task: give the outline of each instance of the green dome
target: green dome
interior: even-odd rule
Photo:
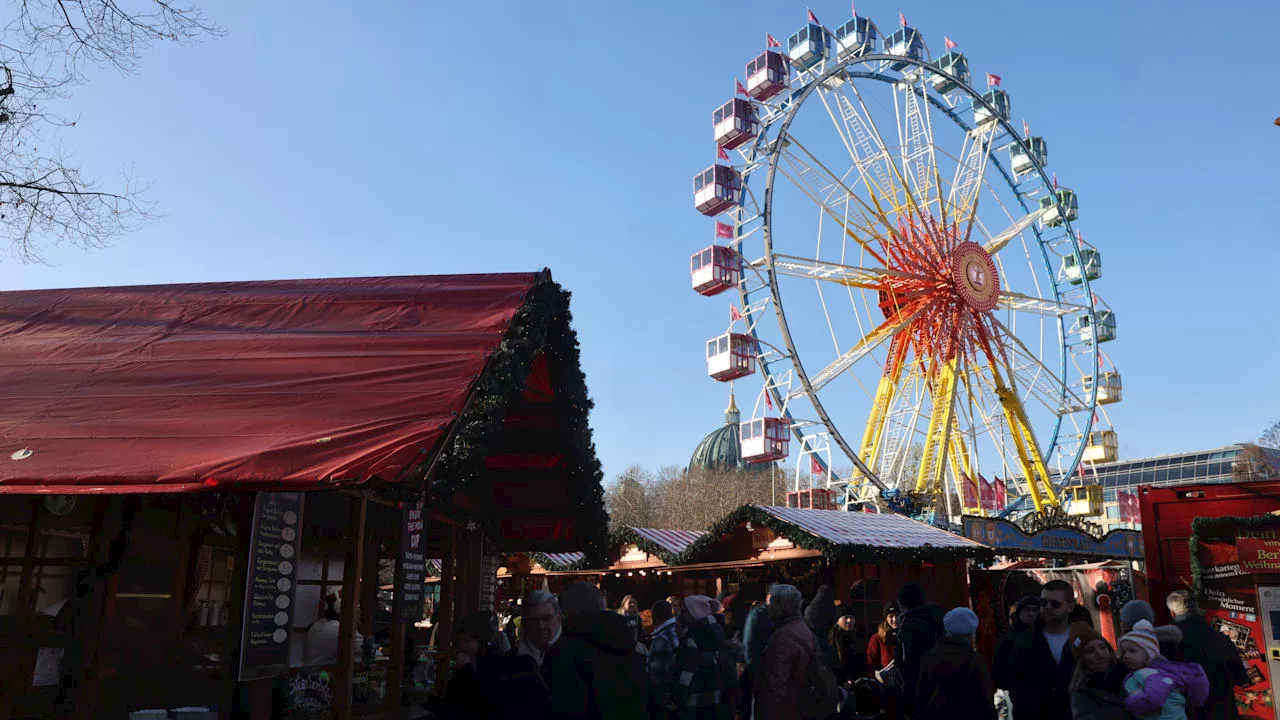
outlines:
[[[700,469],[719,471],[741,469],[749,466],[741,458],[740,431],[739,427],[740,415],[732,394],[730,404],[725,413],[725,423],[705,437],[698,445],[693,453],[689,465],[689,470]]]

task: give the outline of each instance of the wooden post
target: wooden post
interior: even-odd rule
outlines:
[[[338,720],[349,720],[352,716],[352,686],[354,671],[354,636],[356,621],[356,607],[358,603],[360,582],[362,577],[366,528],[367,498],[362,495],[357,502],[352,503],[351,525],[355,530],[354,543],[349,546],[344,566],[343,591],[338,643],[338,666],[334,687],[334,717]]]
[[[435,651],[447,651],[450,646],[453,623],[454,601],[454,596],[456,585],[454,576],[457,570],[456,557],[456,527],[451,524],[448,528],[448,543],[446,553],[442,561],[441,592],[437,615],[438,627],[434,629],[435,645]]]

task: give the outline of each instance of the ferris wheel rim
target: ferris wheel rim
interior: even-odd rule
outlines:
[[[826,410],[805,368],[790,329],[774,264],[773,229],[773,192],[784,138],[788,137],[791,124],[812,94],[828,80],[839,75],[894,84],[902,80],[874,70],[852,70],[854,66],[883,62],[901,63],[943,77],[969,97],[973,108],[984,107],[1007,136],[1025,151],[1029,150],[1026,140],[1016,132],[1011,123],[969,83],[926,60],[882,53],[868,53],[847,57],[808,79],[801,88],[787,96],[785,114],[771,123],[779,128],[771,140],[763,128],[753,147],[766,153],[768,160],[762,209],[762,235],[766,264],[766,277],[789,363],[801,385],[803,393],[832,439],[869,482],[884,491],[888,487],[851,447]],[[1090,341],[1086,356],[1092,377],[1080,433],[1085,438],[1091,433],[1097,406],[1100,343]],[[1059,398],[1064,401],[1070,390],[1068,361],[1071,356],[1067,324],[1064,317],[1058,316],[1056,344],[1060,349],[1059,371],[1062,378]],[[1033,223],[1032,229],[1055,301],[1063,300],[1049,256],[1048,244]],[[1022,192],[1003,164],[988,149],[987,154],[1023,211],[1029,213],[1027,193]],[[919,94],[966,133],[975,129],[938,97],[922,89]],[[1054,413],[1053,429],[1043,453],[1047,461],[1061,446],[1060,439],[1064,421],[1077,412]],[[1086,445],[1082,440],[1066,465],[1058,486],[1066,487],[1080,465]],[[1071,254],[1082,265],[1080,240],[1070,221],[1064,217],[1063,223]],[[766,378],[766,392],[774,395],[787,418],[793,418],[776,389],[768,380],[772,373],[763,362],[760,369]],[[1039,160],[1031,155],[1035,177],[1046,189],[1052,183]],[[1088,277],[1082,276],[1082,288],[1091,314],[1097,306]],[[1010,512],[1026,499],[1020,495],[1010,506]],[[793,428],[793,434],[803,442],[800,428]],[[739,288],[745,306],[747,289]],[[754,337],[759,337],[753,324],[748,331]]]

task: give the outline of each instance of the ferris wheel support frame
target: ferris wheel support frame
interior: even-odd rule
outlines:
[[[808,97],[829,81],[840,76],[847,82],[859,78],[894,84],[903,82],[882,72],[850,70],[851,66],[877,63],[903,63],[945,78],[968,96],[972,107],[984,106],[1006,135],[1030,154],[1028,145],[996,108],[969,84],[924,60],[881,53],[866,53],[834,61],[831,67],[810,76],[808,82],[775,105],[766,105],[774,119],[762,125],[761,133],[750,147],[756,155],[751,165],[758,166],[762,159],[768,162],[759,227],[765,252],[766,280],[787,352],[801,388],[830,437],[853,463],[866,481],[883,491],[889,488],[850,445],[831,419],[816,391],[796,349],[785,314],[775,271],[772,231],[773,191],[779,164],[792,122]],[[1026,194],[1018,189],[1020,185],[993,154],[997,149],[986,145],[983,151],[1012,191],[1025,216],[1040,212],[1038,208],[1028,208]],[[912,85],[909,90],[925,99],[967,133],[975,131],[955,110],[930,93]],[[1068,378],[1068,329],[1060,314],[1057,321],[1058,340],[1063,348],[1060,370],[1063,381],[1062,406],[1066,407],[1066,396],[1070,389]],[[1097,341],[1092,341],[1088,353],[1091,378],[1087,407],[1097,408],[1097,400],[1100,350]],[[1070,241],[1071,253],[1079,265],[1083,266],[1079,240],[1068,219],[1064,217],[1061,224]],[[1048,256],[1047,245],[1034,221],[1027,224],[1036,237],[1049,277],[1057,277]],[[1081,441],[1059,485],[1064,488],[1080,463],[1087,443]],[[1054,427],[1047,447],[1056,448],[1062,429],[1064,414],[1055,414]],[[1031,156],[1034,173],[1046,188],[1052,183],[1037,157]],[[1091,311],[1096,304],[1087,276],[1082,276],[1081,285]],[[1000,515],[1004,517],[1016,511],[1025,501],[1025,495],[1017,498]],[[1092,430],[1094,417],[1090,414],[1084,418],[1081,436],[1086,439]],[[1056,504],[1056,496],[1042,455],[1038,459],[1046,474],[1049,496]],[[1057,281],[1051,283],[1055,303],[1064,303]],[[783,406],[784,399],[773,386],[765,389]],[[772,139],[767,135],[767,128],[778,122],[782,124]],[[1037,511],[1044,505],[1037,491],[1031,495]],[[804,439],[799,429],[793,426],[793,433],[802,443]],[[739,287],[744,304],[748,299],[746,287]],[[853,491],[853,478],[848,478],[849,491]],[[739,245],[744,238],[738,234],[734,243]],[[789,407],[783,414],[793,421]],[[1035,485],[1035,477],[1027,477],[1027,483]],[[759,339],[753,326],[749,333]]]

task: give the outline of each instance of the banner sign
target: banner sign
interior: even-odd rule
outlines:
[[[290,663],[290,638],[293,624],[296,569],[302,530],[303,492],[261,493],[256,494],[248,562],[239,672],[240,681],[272,677],[288,672]]]
[[[424,612],[424,595],[426,562],[424,542],[425,523],[422,502],[405,504],[402,514],[401,551],[397,561],[395,592],[396,620],[400,622],[411,623],[421,620]]]
[[[964,516],[962,520],[963,534],[967,538],[992,547],[999,555],[1042,557],[1064,556],[1068,557],[1142,560],[1141,534],[1134,530],[1114,530],[1099,538],[1074,528],[1049,528],[1030,535],[1012,522],[1002,519],[971,516]]]

